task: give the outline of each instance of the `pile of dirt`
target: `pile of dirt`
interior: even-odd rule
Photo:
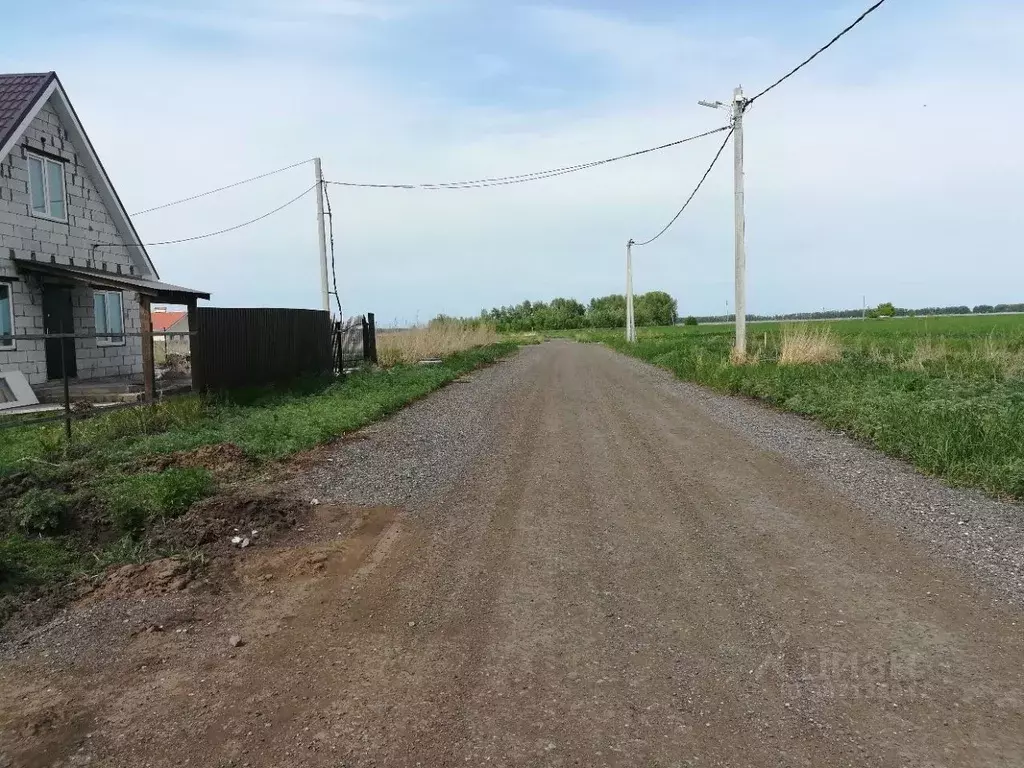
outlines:
[[[277,533],[290,530],[302,524],[310,516],[310,503],[285,493],[265,491],[254,488],[239,488],[194,504],[185,515],[170,522],[155,536],[158,543],[187,549],[201,547],[210,552],[233,546],[230,541],[235,535],[250,538],[252,543],[261,542]]]
[[[192,580],[193,575],[188,562],[175,558],[165,558],[142,564],[129,564],[112,569],[100,585],[90,593],[88,599],[111,598],[124,598],[134,596],[146,596],[172,593],[186,589]]]
[[[151,471],[162,471],[169,468],[204,468],[221,477],[236,477],[250,469],[254,464],[240,447],[232,443],[219,443],[150,458],[145,461],[144,468]]]

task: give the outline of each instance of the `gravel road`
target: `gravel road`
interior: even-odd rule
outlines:
[[[602,347],[558,342],[525,349],[516,358],[476,374],[331,450],[293,489],[322,503],[305,538],[286,547],[255,549],[239,560],[235,593],[194,611],[187,626],[140,634],[70,666],[49,664],[44,638],[0,670],[0,764],[138,766],[1024,766],[1024,617],[1019,606],[1019,508],[950,489],[797,419],[703,392]]]

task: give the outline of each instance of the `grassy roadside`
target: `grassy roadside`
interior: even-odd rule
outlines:
[[[307,381],[286,389],[239,392],[217,400],[190,396],[170,399],[154,407],[123,410],[76,423],[71,449],[64,445],[61,425],[32,426],[0,431],[0,622],[32,591],[72,581],[80,574],[95,572],[116,563],[143,561],[172,553],[150,545],[150,533],[161,524],[183,515],[195,502],[217,493],[220,479],[203,464],[201,453],[209,447],[234,446],[252,470],[329,441],[385,417],[464,374],[510,354],[518,345],[506,341],[450,354],[438,366],[403,365],[351,374],[341,382]],[[165,461],[170,456],[192,455],[181,467]]]
[[[728,361],[733,337],[731,325],[688,328],[641,329],[637,345],[627,345],[620,331],[588,331],[563,334],[582,341],[600,342],[671,371],[679,378],[703,384],[719,391],[758,398],[778,408],[808,416],[869,443],[955,485],[977,487],[996,497],[1024,498],[1024,324],[1018,319],[995,318],[988,321],[957,318],[942,322],[905,321],[817,324],[809,359],[791,344],[784,350],[785,328],[776,324],[749,325],[753,361],[746,365],[734,366]]]

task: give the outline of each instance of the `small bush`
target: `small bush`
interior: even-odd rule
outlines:
[[[29,538],[19,535],[0,537],[0,591],[5,591],[23,584],[35,584],[55,581],[65,577],[73,571],[78,561],[78,556],[60,540],[51,538]],[[5,617],[0,616],[0,622]]]
[[[62,530],[67,524],[68,498],[55,490],[34,488],[20,496],[15,504],[12,517],[16,526],[25,533],[52,533]]]
[[[135,537],[142,532],[150,518],[151,512],[145,499],[139,498],[129,494],[115,493],[108,500],[108,517],[111,523],[116,529],[129,536]]]
[[[149,473],[122,478],[105,489],[108,513],[112,523],[125,534],[137,535],[154,519],[180,516],[195,502],[211,494],[215,485],[209,470],[201,468],[171,468],[159,473]]]
[[[209,495],[213,489],[214,483],[211,473],[203,468],[187,468],[183,469],[169,469],[158,475],[161,479],[157,486],[155,498],[161,514],[168,516],[177,516],[184,513],[192,504]]]
[[[688,316],[684,319],[683,324],[685,326],[698,326],[698,321],[696,317],[692,316]]]
[[[53,426],[44,426],[37,429],[36,438],[38,445],[38,452],[41,456],[48,457],[56,457],[62,454],[66,446],[66,442],[63,427]]]

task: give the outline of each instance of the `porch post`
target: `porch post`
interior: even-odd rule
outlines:
[[[197,299],[193,296],[187,301],[187,315],[189,336],[187,337],[189,342],[189,358],[191,374],[191,386],[193,392],[199,391],[203,388],[202,375],[202,360],[197,363],[195,338],[192,334],[196,333],[198,325]]]
[[[155,397],[155,367],[152,330],[151,299],[148,295],[140,294],[140,313],[142,337],[142,360],[145,402],[153,404]]]

